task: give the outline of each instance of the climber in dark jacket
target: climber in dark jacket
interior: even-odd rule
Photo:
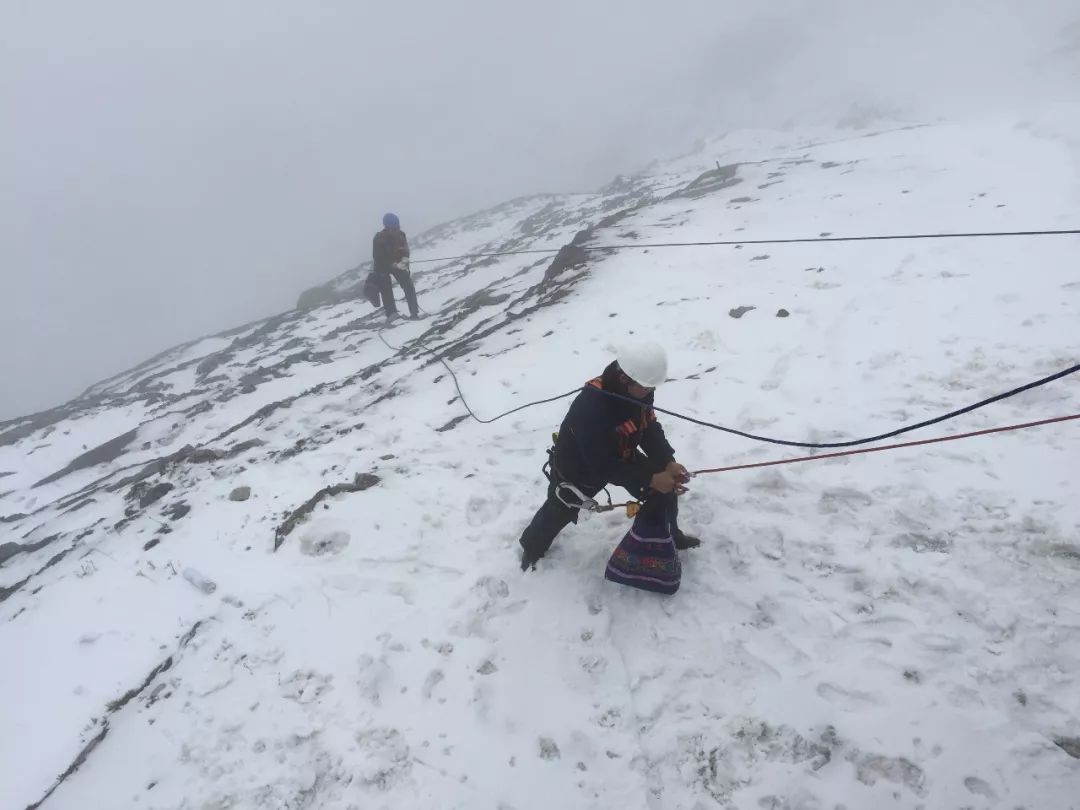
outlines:
[[[378,285],[386,317],[388,322],[398,315],[391,280],[392,275],[404,292],[409,308],[411,317],[415,319],[419,317],[419,308],[415,291],[408,265],[410,253],[406,234],[401,230],[399,218],[394,213],[386,213],[382,219],[384,228],[375,235],[373,242],[373,268],[375,279]]]
[[[560,428],[552,456],[548,497],[520,538],[522,571],[531,568],[548,550],[559,532],[571,522],[577,523],[579,509],[562,502],[579,500],[564,488],[557,496],[559,483],[570,483],[590,499],[609,484],[617,484],[652,507],[665,510],[677,549],[698,547],[701,541],[682,532],[677,525],[677,494],[690,477],[685,467],[679,464],[652,407],[655,387],[665,380],[667,364],[663,349],[653,343],[627,348],[604,371],[601,377],[589,382],[574,400]],[[631,398],[632,402],[603,394],[603,390]]]

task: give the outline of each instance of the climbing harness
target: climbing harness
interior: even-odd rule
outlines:
[[[626,516],[631,518],[636,516],[641,506],[640,502],[632,500],[622,503],[613,503],[607,489],[603,490],[608,499],[606,504],[600,503],[596,500],[587,496],[575,485],[566,481],[560,481],[554,484],[554,495],[565,506],[571,509],[579,509],[587,513],[602,513],[614,511],[621,508],[625,510]],[[568,500],[563,493],[569,493],[577,500]]]

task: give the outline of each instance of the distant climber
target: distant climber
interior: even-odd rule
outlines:
[[[685,467],[679,464],[652,407],[655,388],[667,378],[667,359],[663,349],[652,342],[624,348],[597,379],[591,380],[575,398],[561,426],[552,449],[547,498],[521,536],[521,570],[526,571],[545,555],[561,530],[578,519],[580,499],[559,485],[569,484],[590,499],[610,483],[624,487],[633,497],[646,501],[643,509],[658,515],[667,523],[678,550],[698,547],[701,541],[679,530],[677,496],[690,477]],[[610,392],[630,400],[609,396],[602,392]]]
[[[398,314],[394,298],[391,276],[396,280],[404,292],[412,319],[419,318],[419,307],[409,268],[410,251],[405,233],[401,230],[398,215],[391,213],[386,213],[382,220],[384,228],[375,235],[373,242],[373,276],[378,286],[387,320],[392,321]]]

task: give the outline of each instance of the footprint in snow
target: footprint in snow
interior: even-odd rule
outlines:
[[[948,654],[957,653],[962,650],[963,645],[960,639],[936,633],[922,633],[915,636],[913,640],[929,651]]]
[[[509,498],[505,493],[495,490],[490,490],[496,497],[488,497],[476,495],[469,497],[466,506],[466,521],[470,527],[481,527],[494,521],[502,514],[508,504]]]
[[[429,674],[425,680],[422,690],[422,694],[425,699],[431,699],[433,691],[445,678],[444,673],[439,669],[434,669]]]
[[[873,498],[868,494],[852,488],[841,487],[829,489],[822,493],[819,502],[818,511],[823,514],[835,514],[846,508],[852,510],[862,507],[867,507],[873,504]]]
[[[968,777],[964,779],[964,784],[968,791],[974,794],[982,796],[995,801],[998,797],[996,793],[987,782],[977,777]]]
[[[872,694],[857,690],[847,689],[831,683],[823,682],[816,687],[816,693],[826,701],[842,709],[855,712],[865,710],[868,706],[880,704],[880,700]]]
[[[777,389],[784,381],[788,373],[790,366],[790,357],[785,355],[776,360],[765,379],[761,384],[761,389],[767,391],[772,391]]]
[[[605,657],[598,655],[584,655],[579,658],[579,664],[584,672],[595,675],[602,674],[607,670],[608,662]]]
[[[489,576],[481,576],[474,585],[475,592],[486,594],[491,600],[496,600],[508,598],[510,593],[509,586],[506,581],[500,578]]]
[[[321,523],[310,527],[300,538],[300,552],[308,556],[321,556],[338,554],[346,548],[350,542],[350,534],[346,531],[329,527],[325,524]]]
[[[327,691],[332,688],[331,683],[333,676],[321,674],[312,670],[297,670],[280,684],[281,693],[284,698],[305,705],[315,702]]]
[[[359,672],[357,682],[358,689],[361,695],[373,705],[377,706],[381,704],[381,690],[383,685],[389,678],[392,673],[384,655],[377,659],[369,654],[363,654],[358,660],[358,666]]]

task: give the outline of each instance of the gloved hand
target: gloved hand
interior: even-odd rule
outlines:
[[[687,469],[682,465],[675,461],[671,461],[666,467],[665,471],[677,480],[680,484],[685,484],[689,482],[691,477]]]
[[[679,481],[670,473],[666,471],[654,474],[651,479],[649,484],[650,488],[662,494],[667,494],[673,492],[679,485]]]
[[[409,260],[407,257],[399,260],[395,265],[397,268],[406,272],[410,272]]]

